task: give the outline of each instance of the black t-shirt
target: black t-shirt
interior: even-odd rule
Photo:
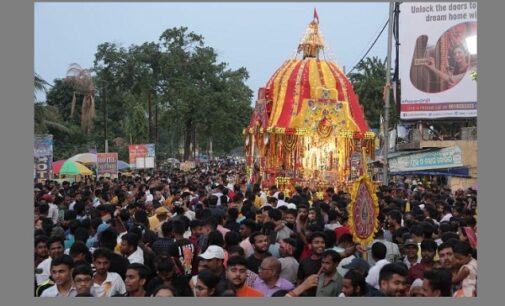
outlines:
[[[230,231],[239,232],[240,228],[240,224],[235,221],[230,221],[225,224],[224,227],[230,230]]]
[[[225,217],[226,219],[226,210],[221,207],[222,206],[219,206],[215,207],[210,207],[209,209],[211,212],[212,216],[218,216],[224,219]]]
[[[258,274],[259,266],[260,266],[263,259],[257,259],[253,254],[248,258],[247,259],[247,268],[257,274]],[[271,256],[271,255],[268,251],[265,256],[266,257]]]
[[[193,263],[195,259],[196,251],[195,253],[196,248],[193,243],[189,240],[184,238],[173,243],[170,248],[170,254],[174,259],[178,260],[178,266],[183,269],[183,274],[187,276],[191,275],[192,271]]]
[[[155,241],[158,240],[158,235],[154,232],[147,228],[143,234],[143,239],[144,243],[148,244],[152,246]]]
[[[114,253],[113,253],[111,257],[110,264],[109,272],[114,272],[119,274],[122,278],[124,281],[127,269],[127,268],[129,264],[129,260],[126,258],[118,254]]]
[[[297,275],[298,280],[304,280],[309,276],[313,274],[317,274],[319,271],[321,267],[322,263],[322,259],[314,260],[309,256],[305,258],[300,262],[300,263]],[[314,287],[310,289],[305,291],[303,295],[306,296],[314,296],[316,295],[317,287]]]

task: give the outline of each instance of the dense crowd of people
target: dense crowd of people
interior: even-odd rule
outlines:
[[[291,297],[306,296],[329,297],[378,296],[477,296],[477,190],[454,190],[429,181],[404,177],[379,187],[377,193],[380,207],[379,228],[372,243],[365,247],[356,244],[349,228],[347,208],[351,200],[349,193],[328,188],[322,194],[298,185],[290,194],[274,186],[263,191],[258,184],[247,184],[243,165],[232,163],[202,165],[190,171],[143,171],[113,179],[103,178],[88,178],[76,183],[50,181],[35,184],[34,193],[34,294],[38,297],[74,296],[111,297],[117,296],[202,297],[216,296],[245,297]]]

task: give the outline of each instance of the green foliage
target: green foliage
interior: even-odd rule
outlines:
[[[130,144],[139,144],[148,142],[148,127],[146,117],[146,111],[143,103],[139,103],[134,96],[128,95],[125,100],[126,108],[130,110],[127,114],[127,117],[122,121],[124,130],[126,132]]]
[[[34,75],[34,100],[36,100],[36,94],[39,92],[47,92],[46,85],[48,85],[48,83],[40,76],[36,73]]]
[[[380,124],[380,116],[384,111],[384,98],[383,100],[384,87],[386,83],[386,60],[381,60],[377,57],[368,57],[359,62],[356,68],[357,72],[350,74],[349,78],[353,86],[355,92],[359,98],[360,104],[363,106],[366,120],[371,128],[379,128]],[[391,110],[390,114],[391,122],[390,126],[392,126],[396,113],[393,99],[391,99]]]
[[[127,144],[134,143],[156,143],[155,118],[157,109],[158,127],[158,155],[170,157],[174,156],[190,158],[195,147],[201,152],[207,152],[212,140],[213,156],[221,155],[242,144],[242,130],[247,124],[252,110],[250,104],[253,92],[245,85],[248,75],[246,68],[230,69],[226,63],[218,62],[218,56],[214,49],[205,45],[203,36],[190,32],[186,27],[168,29],[161,34],[158,42],[146,42],[142,44],[125,47],[109,42],[98,45],[95,55],[94,66],[90,69],[96,97],[96,116],[89,134],[85,134],[80,129],[81,108],[76,106],[74,115],[70,117],[72,97],[75,91],[78,106],[82,102],[85,93],[77,92],[70,83],[55,79],[53,88],[47,93],[47,104],[56,110],[68,132],[54,131],[55,151],[59,155],[70,154],[77,150],[86,151],[91,147],[97,147],[98,151],[103,151],[104,127],[104,105],[107,109],[107,131],[109,142],[109,150],[117,150],[122,158],[127,158]],[[123,138],[127,143],[119,146],[113,140]],[[148,101],[151,101],[151,121],[149,121]]]

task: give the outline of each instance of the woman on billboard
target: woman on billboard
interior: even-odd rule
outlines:
[[[470,65],[470,60],[468,51],[465,47],[461,45],[457,45],[452,49],[451,53],[452,65],[450,65],[448,71],[444,72],[436,68],[435,63],[435,59],[432,57],[428,58],[428,60],[425,64],[429,69],[440,77],[440,79],[448,83],[449,88],[457,84],[464,76]]]

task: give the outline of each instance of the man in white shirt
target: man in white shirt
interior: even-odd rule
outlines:
[[[37,268],[41,273],[36,274],[37,285],[41,285],[48,280],[51,274],[51,264],[52,260],[64,254],[64,242],[63,238],[57,237],[50,237],[47,244],[49,249],[49,257],[40,263]]]
[[[112,255],[111,251],[106,249],[96,249],[93,254],[93,262],[96,272],[93,278],[93,287],[94,295],[98,297],[109,297],[113,296],[117,294],[122,294],[126,293],[125,283],[124,282],[118,273],[108,271],[110,267],[110,263]]]
[[[379,228],[378,232],[375,234],[375,238],[373,242],[369,245],[368,250],[368,261],[370,265],[374,265],[375,263],[372,256],[371,255],[371,247],[375,242],[379,242],[383,243],[386,247],[387,251],[386,255],[386,259],[391,262],[395,262],[399,260],[401,257],[401,253],[400,253],[398,245],[395,243],[384,239],[384,232],[382,228]]]
[[[442,215],[442,219],[441,217],[440,223],[445,221],[449,222],[452,217],[453,217],[452,213],[452,209],[450,205],[445,205],[443,206]]]
[[[356,258],[357,257],[353,254],[349,254],[349,256],[345,257],[346,250],[351,248],[355,246],[355,243],[353,242],[353,238],[352,234],[346,233],[345,233],[341,235],[338,241],[338,247],[340,250],[336,250],[342,257],[341,261],[340,262],[337,267],[337,271],[342,277],[347,273],[348,269],[343,267],[351,263],[354,258]]]
[[[278,208],[282,206],[287,206],[288,204],[289,203],[285,202],[285,197],[283,192],[279,192],[278,195],[277,199],[278,197],[277,205],[276,207]]]
[[[121,237],[121,241],[120,250],[123,255],[129,260],[130,264],[134,263],[138,263],[143,264],[144,262],[144,258],[142,248],[138,247],[139,239],[138,235],[134,233],[127,233]]]
[[[54,198],[50,193],[46,193],[48,194],[43,195],[41,199],[42,200],[46,202],[49,206],[48,217],[49,218],[53,221],[53,224],[57,224],[58,223],[59,215],[59,210],[57,206],[53,202]]]
[[[218,185],[215,190],[212,194],[213,195],[217,196],[218,199],[217,202],[216,206],[221,206],[221,196],[225,195],[223,194],[224,186],[222,185]]]
[[[385,245],[381,242],[377,242],[372,245],[372,255],[375,261],[376,261],[375,265],[371,267],[365,280],[369,284],[377,289],[380,289],[379,277],[381,269],[386,265],[390,263],[386,258],[387,249]]]
[[[50,268],[52,277],[55,284],[42,292],[41,297],[74,297],[78,294],[74,286],[72,279],[73,259],[68,255],[62,255],[52,260]]]

